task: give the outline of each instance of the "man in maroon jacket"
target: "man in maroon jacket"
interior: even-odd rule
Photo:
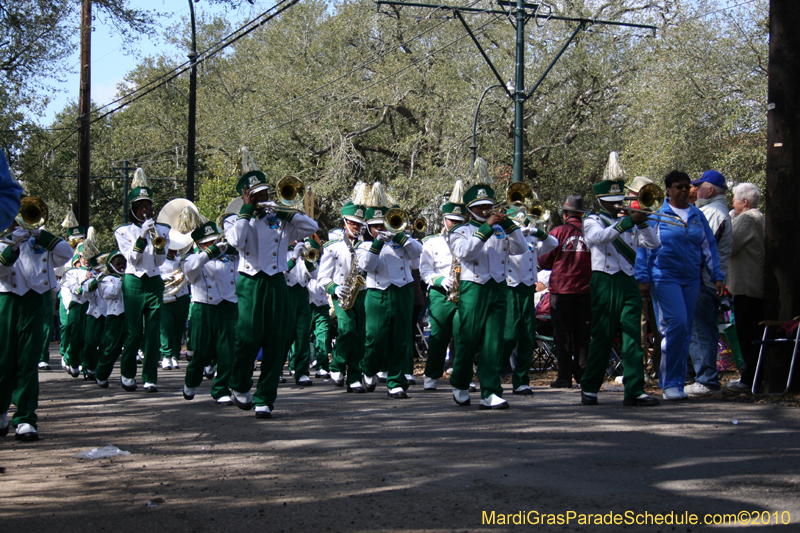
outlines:
[[[591,311],[590,281],[592,274],[591,253],[583,237],[582,228],[582,217],[588,210],[584,209],[583,197],[578,195],[570,195],[562,209],[564,220],[564,224],[553,229],[550,234],[558,239],[559,246],[540,257],[538,261],[540,268],[551,270],[550,283],[550,313],[552,318],[558,363],[558,378],[549,385],[555,388],[572,388],[572,377],[579,384],[585,365],[590,341]]]

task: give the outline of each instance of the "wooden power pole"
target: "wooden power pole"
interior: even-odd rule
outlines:
[[[768,318],[776,320],[788,320],[800,314],[800,277],[797,272],[800,265],[800,232],[797,221],[797,214],[800,209],[800,143],[794,143],[795,136],[800,134],[800,102],[797,97],[800,92],[800,31],[800,3],[795,0],[771,0],[769,19],[770,31],[768,73],[768,105],[766,187],[766,288],[765,301]],[[788,369],[785,355],[775,350],[770,350],[765,377],[769,390],[784,390]]]
[[[90,155],[91,77],[90,69],[91,61],[91,41],[92,27],[91,0],[82,0],[81,32],[80,84],[78,117],[79,127],[78,172],[78,207],[77,217],[80,224],[88,229],[90,222]]]

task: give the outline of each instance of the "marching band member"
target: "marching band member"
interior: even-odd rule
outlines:
[[[127,325],[125,316],[123,296],[123,277],[126,270],[127,262],[124,256],[118,250],[114,250],[105,259],[106,273],[97,279],[99,296],[105,301],[106,309],[106,316],[102,340],[100,344],[101,351],[95,374],[95,381],[100,388],[108,388],[108,379],[117,360],[121,355],[124,341],[127,336]]]
[[[481,388],[480,409],[507,409],[509,404],[502,397],[501,373],[507,300],[506,270],[510,255],[519,255],[527,250],[526,242],[519,229],[504,213],[491,212],[494,202],[494,190],[487,183],[480,183],[470,187],[464,194],[464,201],[472,219],[469,223],[453,228],[451,235],[452,252],[462,265],[458,311],[459,323],[455,336],[455,358],[450,379],[455,401],[458,405],[466,406],[470,404],[469,385],[472,378],[474,354],[480,351],[478,363],[478,376]],[[477,168],[486,164],[480,158],[476,163]]]
[[[288,297],[285,275],[289,243],[310,236],[319,228],[314,220],[298,212],[284,212],[275,202],[269,202],[269,188],[264,174],[257,170],[246,173],[239,181],[236,189],[242,196],[244,203],[235,222],[226,224],[225,233],[229,245],[238,249],[240,257],[238,270],[240,275],[236,285],[239,304],[233,367],[229,384],[236,406],[249,411],[255,403],[256,418],[270,418],[276,397],[285,354],[280,351],[285,347],[287,320],[285,313]],[[260,379],[254,397],[250,392],[255,362],[259,349],[263,350]]]
[[[66,242],[44,230],[24,228],[15,220],[0,241],[0,344],[0,436],[5,436],[9,430],[8,410],[12,402],[18,407],[11,422],[16,428],[16,438],[25,441],[38,441],[36,410],[38,406],[39,383],[37,365],[41,352],[44,306],[43,294],[51,292],[54,274],[47,265],[64,264],[70,257],[72,250]]]
[[[428,347],[423,386],[424,390],[436,390],[438,379],[443,375],[446,355],[457,319],[457,298],[448,299],[448,294],[460,280],[455,279],[460,271],[460,264],[454,264],[450,244],[450,234],[453,228],[466,222],[465,207],[460,204],[449,202],[442,206],[444,226],[440,234],[428,236],[423,241],[420,269],[422,279],[429,287],[429,297],[430,337],[428,341]],[[463,194],[463,186],[459,180],[453,193],[460,198]],[[461,192],[455,192],[460,186]]]
[[[169,295],[165,293],[161,310],[160,342],[161,358],[161,368],[167,370],[180,368],[179,361],[182,339],[187,323],[191,298],[188,285],[185,280],[185,274],[180,271],[181,259],[178,248],[174,248],[175,244],[171,242],[171,247],[168,251],[164,262],[160,267],[160,274],[166,285],[171,281],[175,286],[171,288]]]
[[[229,405],[233,403],[228,385],[231,372],[237,318],[236,269],[234,262],[225,254],[229,245],[219,239],[222,234],[214,221],[208,221],[193,231],[191,236],[196,246],[193,252],[186,254],[181,261],[183,271],[191,286],[193,327],[191,331],[192,343],[196,350],[186,370],[183,394],[186,400],[192,400],[204,376],[204,368],[215,361],[217,369],[210,393],[218,405]]]
[[[82,355],[84,379],[94,381],[96,368],[100,358],[100,345],[103,336],[107,309],[106,303],[97,290],[99,286],[98,278],[101,273],[101,260],[106,259],[99,253],[92,253],[88,262],[89,274],[80,287],[88,300],[85,323],[83,357]]]
[[[137,167],[128,198],[132,222],[115,228],[115,237],[121,254],[126,258],[127,264],[123,284],[124,307],[128,331],[120,364],[120,379],[122,388],[127,391],[135,391],[137,387],[135,377],[137,372],[136,359],[140,343],[143,344],[142,378],[145,392],[153,393],[158,392],[157,385],[158,362],[160,357],[160,338],[161,310],[164,286],[159,267],[164,263],[169,242],[169,226],[157,223],[153,217],[152,190],[148,188],[144,171]],[[154,239],[162,242],[153,243]]]
[[[618,218],[620,211],[618,202],[624,201],[624,180],[604,180],[592,186],[600,205],[599,214],[589,214],[583,221],[583,233],[591,252],[593,274],[591,280],[592,321],[591,340],[584,373],[581,380],[581,400],[584,405],[596,405],[599,390],[602,385],[613,343],[618,330],[622,333],[621,352],[623,364],[625,394],[623,404],[627,406],[652,406],[660,404],[658,400],[644,393],[643,360],[641,350],[641,327],[642,300],[634,274],[637,247],[655,249],[660,245],[659,238],[653,228],[648,225],[646,213],[632,212],[623,218]]]
[[[387,231],[384,220],[386,202],[381,201],[380,182],[373,189],[373,198],[380,205],[366,209],[367,226],[374,240],[362,243],[357,249],[359,268],[367,272],[365,305],[366,321],[366,336],[365,351],[361,366],[364,377],[363,383],[368,392],[374,390],[378,382],[377,373],[384,367],[387,372],[387,396],[398,399],[407,398],[409,364],[408,359],[412,354],[410,344],[414,338],[410,336],[414,295],[413,291],[412,262],[421,256],[422,245],[405,232],[395,233]]]
[[[90,272],[87,254],[86,242],[78,246],[78,252],[71,262],[77,266],[66,271],[61,281],[62,287],[68,291],[67,319],[64,333],[67,337],[64,358],[67,364],[67,371],[73,378],[77,378],[82,372],[86,375],[87,369],[83,359],[84,355],[86,322],[86,314],[89,304],[89,293],[83,290],[83,282],[94,276]]]
[[[58,304],[60,324],[60,353],[62,357],[62,369],[67,370],[68,368],[65,357],[68,337],[66,334],[66,327],[68,319],[68,309],[71,299],[69,290],[60,285],[58,293]],[[80,225],[74,213],[70,210],[61,225],[66,229],[67,241],[74,250],[78,251],[86,237],[86,229]],[[72,256],[66,263],[55,268],[55,277],[61,280],[68,269],[76,267]],[[49,344],[45,349],[49,355]]]
[[[558,239],[535,227],[524,211],[512,207],[506,214],[520,227],[520,231],[526,242],[526,250],[523,254],[510,256],[507,265],[508,303],[504,335],[504,366],[509,365],[512,352],[517,346],[517,352],[512,377],[513,394],[524,395],[533,395],[530,385],[530,372],[535,344],[536,327],[535,310],[535,300],[537,277],[537,256],[547,252],[558,246]]]
[[[315,377],[320,378],[328,377],[330,373],[330,364],[329,360],[330,344],[329,332],[330,326],[330,306],[327,293],[324,286],[319,279],[310,279],[308,286],[311,315],[311,330],[315,339],[315,347],[316,369]],[[312,239],[310,244],[321,252],[321,247]],[[320,266],[322,258],[320,255]]]
[[[312,243],[318,249],[317,243],[310,238],[304,241],[296,243],[291,252],[292,256],[287,263],[286,279],[289,298],[289,304],[286,314],[289,319],[289,332],[287,336],[287,353],[291,350],[290,359],[295,381],[298,386],[309,386],[314,385],[309,376],[310,358],[310,348],[309,341],[311,322],[311,312],[308,285],[311,280],[317,276],[317,268],[314,263],[302,260],[306,251],[312,247]]]
[[[338,299],[352,297],[353,283],[360,274],[356,250],[359,246],[364,225],[365,208],[361,205],[349,202],[341,208],[344,230],[342,240],[328,241],[323,248],[318,278],[319,282],[331,296],[337,320],[338,334],[330,366],[330,376],[335,385],[342,386],[346,380],[348,392],[363,393],[367,391],[361,382],[361,363],[364,355],[366,319],[364,305],[366,287],[362,285],[355,288],[358,292],[350,309],[342,309]],[[357,184],[357,194],[353,197],[358,200],[363,199],[365,184]]]

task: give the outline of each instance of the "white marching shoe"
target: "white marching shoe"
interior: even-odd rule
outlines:
[[[429,376],[424,376],[424,380],[423,389],[426,390],[430,391],[434,391],[437,389],[438,381],[439,380],[432,378],[427,377]]]
[[[479,406],[480,409],[485,410],[489,409],[493,410],[497,410],[508,409],[509,405],[507,401],[500,397],[495,394],[492,394],[486,398],[482,399]]]
[[[470,395],[468,390],[463,390],[452,388],[454,401],[461,406],[470,406]]]

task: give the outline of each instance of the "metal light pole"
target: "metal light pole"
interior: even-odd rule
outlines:
[[[470,169],[474,168],[476,158],[477,150],[476,136],[477,122],[479,114],[480,108],[485,97],[490,90],[497,87],[503,87],[499,84],[495,84],[488,87],[484,90],[482,95],[479,100],[475,111],[472,132],[472,141],[470,146],[471,156],[471,165]]]
[[[516,64],[514,97],[515,111],[514,147],[513,170],[513,182],[521,182],[523,177],[523,145],[524,138],[523,134],[524,104],[526,97],[524,89],[525,85],[524,68],[525,62],[524,58],[525,46],[525,29],[527,18],[525,0],[516,0]],[[533,13],[537,10],[539,6],[534,6]]]
[[[196,132],[196,99],[197,77],[197,69],[196,32],[195,15],[193,5],[196,0],[188,0],[190,9],[191,21],[191,49],[188,55],[191,63],[189,98],[188,134],[187,145],[187,177],[186,196],[188,200],[194,201],[195,154]]]

